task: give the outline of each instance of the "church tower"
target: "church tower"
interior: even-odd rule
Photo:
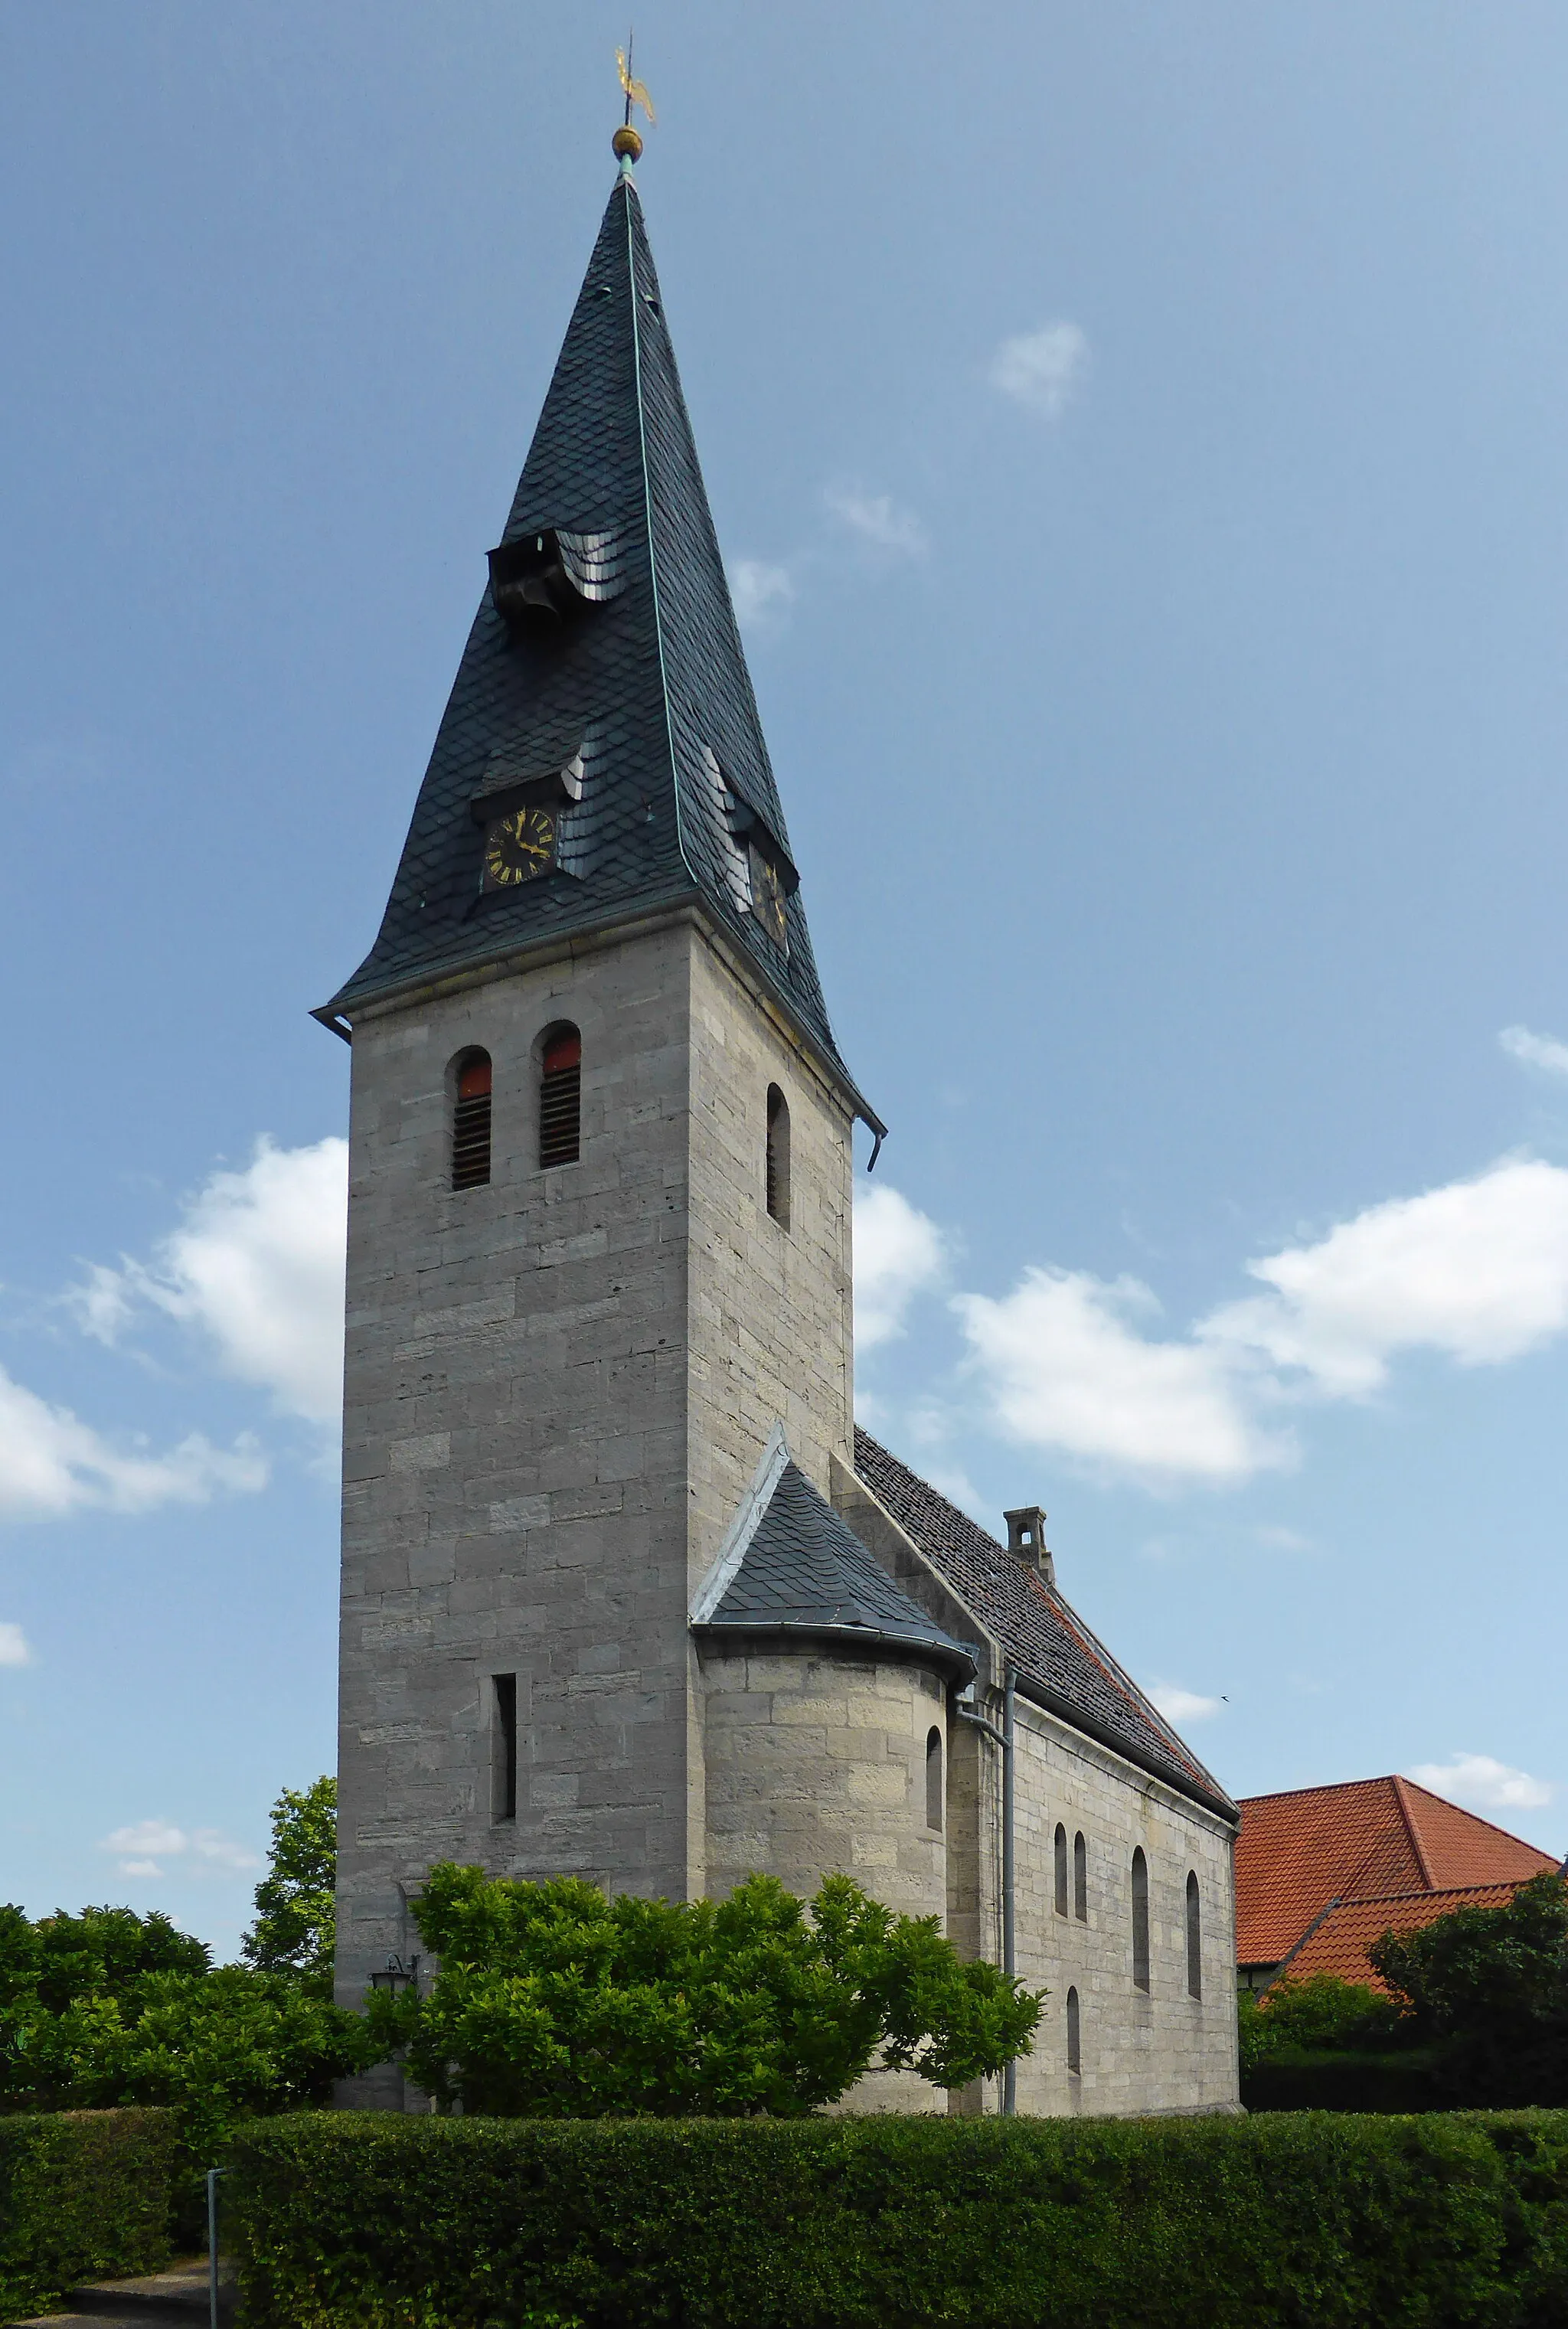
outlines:
[[[407,1905],[432,1862],[450,1858],[524,1878],[577,1872],[617,1890],[692,1898],[734,1880],[710,1871],[700,1617],[726,1617],[714,1562],[752,1532],[769,1495],[831,1533],[827,1500],[853,1461],[850,1221],[853,1125],[882,1129],[839,1058],[820,990],[797,872],[723,574],[630,164],[623,159],[438,735],[378,938],[365,962],[317,1016],[353,1042],[341,1637],[339,1996],[356,2004],[373,1969],[420,1947]]]

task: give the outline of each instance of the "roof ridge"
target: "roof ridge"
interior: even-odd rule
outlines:
[[[672,788],[677,853],[694,886],[701,886],[687,849],[684,827],[678,766],[671,704],[654,517],[652,476],[649,464],[640,330],[638,311],[638,290],[636,240],[633,230],[633,202],[641,207],[630,171],[622,169],[617,191],[623,193],[628,258],[628,287],[630,302],[634,399],[637,415],[639,466],[642,473],[645,525],[653,608],[653,632],[658,661],[659,690]]]
[[[1414,1807],[1408,1800],[1406,1781],[1397,1774],[1392,1776],[1389,1782],[1416,1862],[1429,1891],[1437,1890],[1431,1863],[1422,1840]]]
[[[1400,1777],[1401,1787],[1441,1806],[1447,1810],[1457,1812],[1464,1818],[1526,1850],[1537,1853],[1543,1858],[1553,1857],[1514,1832],[1504,1828],[1467,1806],[1459,1804],[1416,1782]]]
[[[1321,1783],[1296,1788],[1274,1790],[1238,1799],[1242,1804],[1274,1802],[1299,1796],[1326,1795],[1376,1787],[1395,1775],[1389,1774],[1361,1779]]]
[[[1329,1905],[1334,1908],[1346,1909],[1360,1906],[1376,1906],[1393,1900],[1458,1897],[1463,1894],[1516,1890],[1534,1879],[1524,1877],[1502,1877],[1466,1886],[1432,1886],[1421,1890],[1385,1893],[1346,1895]]]

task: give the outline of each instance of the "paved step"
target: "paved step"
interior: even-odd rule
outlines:
[[[145,2277],[81,2285],[67,2293],[70,2310],[5,2326],[9,2329],[200,2329],[209,2319],[208,2261],[204,2258],[177,2261],[163,2272]],[[231,2267],[220,2265],[220,2319],[231,2322],[234,2308],[234,2283]]]

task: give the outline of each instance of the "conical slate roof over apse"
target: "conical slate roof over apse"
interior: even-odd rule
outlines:
[[[496,581],[486,587],[437,738],[379,935],[367,959],[320,1014],[346,1014],[444,975],[685,901],[697,901],[741,944],[747,958],[864,1110],[839,1060],[823,1000],[783,816],[726,583],[636,188],[627,169],[612,192],[494,561],[511,620],[496,608]],[[562,799],[557,869],[510,889],[480,892],[484,803],[565,767],[581,797]],[[572,584],[565,619],[521,619],[506,597],[506,558],[553,534]],[[760,849],[783,897],[784,944],[754,908],[752,863]]]

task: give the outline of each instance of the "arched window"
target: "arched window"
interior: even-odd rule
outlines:
[[[563,1026],[552,1031],[543,1042],[541,1056],[539,1127],[539,1162],[541,1168],[578,1162],[581,1141],[581,1036],[576,1027]]]
[[[945,1799],[943,1741],[940,1729],[934,1726],[929,1730],[926,1747],[926,1823],[929,1828],[940,1832],[943,1829]]]
[[[1059,1823],[1055,1827],[1053,1847],[1053,1905],[1055,1913],[1065,1918],[1068,1912],[1068,1855],[1067,1836],[1064,1825]]]
[[[1192,1998],[1202,1998],[1202,1941],[1200,1891],[1196,1873],[1189,1871],[1185,1891],[1185,1922],[1187,1992]]]
[[[1082,1831],[1075,1833],[1073,1843],[1073,1914],[1080,1922],[1087,1922],[1087,1862],[1086,1842]]]
[[[492,1063],[488,1052],[477,1049],[463,1052],[457,1061],[452,1119],[451,1183],[454,1191],[486,1184],[491,1181]]]
[[[1146,1856],[1140,1846],[1133,1853],[1131,1868],[1131,1891],[1133,1977],[1137,1986],[1147,1992],[1150,1989],[1150,1940],[1148,1869]]]
[[[765,1197],[767,1212],[787,1231],[789,1226],[790,1201],[790,1136],[789,1106],[779,1087],[770,1085],[767,1095],[766,1119]]]
[[[1067,1993],[1066,2012],[1067,2067],[1071,2075],[1081,2075],[1082,2064],[1081,2034],[1081,2013],[1079,1995],[1075,1987],[1070,1987]]]

